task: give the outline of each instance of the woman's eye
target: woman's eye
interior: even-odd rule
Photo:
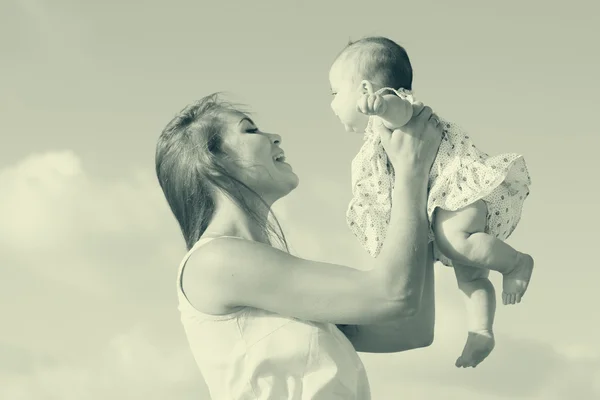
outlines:
[[[246,130],[246,132],[251,133],[256,133],[258,132],[258,128],[250,128]]]

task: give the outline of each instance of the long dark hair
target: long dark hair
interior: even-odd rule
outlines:
[[[158,140],[155,159],[157,177],[170,208],[178,222],[189,251],[205,231],[215,212],[215,202],[214,193],[217,188],[230,198],[247,216],[261,227],[271,245],[277,244],[284,250],[289,252],[287,241],[277,219],[272,213],[268,204],[253,190],[228,172],[220,160],[227,155],[222,151],[222,134],[226,128],[225,114],[239,111],[238,107],[220,98],[218,93],[214,93],[187,106],[174,117],[165,127]],[[265,221],[251,204],[256,204],[255,200],[269,209],[269,218]],[[274,238],[279,243],[273,243]]]

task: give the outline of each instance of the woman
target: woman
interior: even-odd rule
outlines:
[[[393,208],[387,236],[380,255],[361,270],[344,266],[301,259],[271,245],[273,237],[287,250],[285,237],[268,218],[271,205],[292,191],[298,184],[298,177],[284,160],[280,135],[262,132],[247,115],[213,95],[186,107],[167,125],[158,142],[156,156],[157,175],[169,205],[179,223],[189,251],[180,265],[177,284],[181,318],[194,356],[214,400],[229,399],[370,399],[368,380],[357,352],[394,352],[428,346],[433,340],[434,303],[432,253],[428,245],[426,207],[427,177],[441,139],[441,132],[430,108],[416,103],[413,119],[402,129],[393,133],[380,126],[381,141],[396,171]]]

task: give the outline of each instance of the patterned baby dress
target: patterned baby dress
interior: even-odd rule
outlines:
[[[427,212],[429,223],[429,239],[433,242],[432,219],[435,209],[439,207],[446,210],[455,211],[482,199],[486,202],[488,210],[486,232],[502,240],[508,238],[520,220],[523,204],[529,193],[530,177],[525,161],[521,155],[513,153],[491,156],[479,150],[472,142],[469,136],[458,126],[450,122],[440,119],[443,129],[443,138],[429,176]],[[365,142],[352,162],[352,189],[353,197],[348,207],[346,215],[347,222],[351,230],[371,256],[376,257],[379,253],[385,237],[390,218],[394,177],[393,167],[388,159],[379,137],[372,129],[375,117],[371,117],[365,133]],[[412,92],[404,89],[396,90],[389,88],[384,88],[377,92],[391,91],[412,103],[414,99]],[[453,263],[434,246],[434,257],[449,267]]]

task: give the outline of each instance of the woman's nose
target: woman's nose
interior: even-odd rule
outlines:
[[[277,134],[270,134],[272,138],[273,144],[280,144],[282,140],[281,136]]]

